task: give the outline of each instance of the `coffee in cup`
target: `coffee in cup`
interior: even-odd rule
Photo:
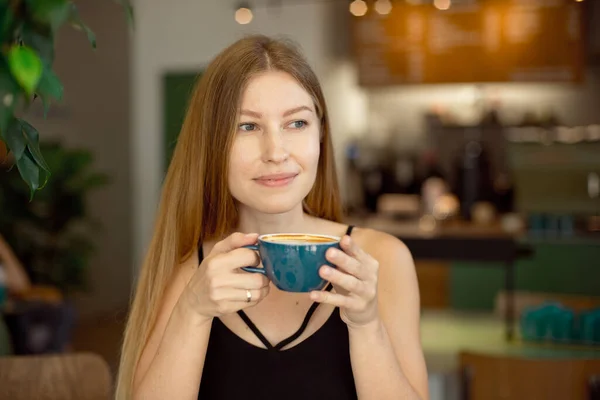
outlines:
[[[339,238],[336,238],[327,236],[311,234],[274,234],[270,235],[264,235],[262,240],[273,243],[301,244],[310,243],[330,243],[339,242]]]

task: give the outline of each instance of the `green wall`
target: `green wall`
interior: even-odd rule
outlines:
[[[518,261],[516,265],[516,289],[524,291],[546,292],[595,296],[600,296],[600,240],[570,240],[566,243],[554,242],[548,242],[534,243],[535,255],[530,259]],[[453,263],[451,270],[451,304],[453,308],[464,310],[477,310],[486,311],[493,310],[495,295],[504,288],[504,270],[500,268],[492,268],[477,264],[461,263]]]

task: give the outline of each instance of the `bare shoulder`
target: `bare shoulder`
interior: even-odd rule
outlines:
[[[378,288],[377,292],[380,317],[387,331],[397,358],[404,373],[413,387],[417,390],[423,399],[428,398],[427,379],[427,371],[420,339],[420,298],[419,289],[415,267],[410,251],[402,241],[395,237],[386,233],[370,229],[364,229],[356,228],[352,235],[359,247],[378,262]]]
[[[401,240],[392,235],[376,230],[364,228],[356,228],[351,235],[361,249],[378,262],[379,268],[378,279],[379,297],[383,304],[381,305],[389,304],[390,306],[400,300],[399,296],[407,295],[418,299],[418,285],[414,262],[411,254],[408,248]]]
[[[317,233],[330,235],[335,236],[342,236],[347,229],[348,225],[342,223],[320,218],[313,217],[314,224],[313,225],[313,232]]]
[[[199,260],[197,252],[193,252],[189,257],[181,262],[175,269],[171,283],[171,285],[186,285],[197,270],[199,266],[201,260]]]
[[[167,283],[165,293],[161,301],[161,305],[159,313],[159,322],[162,318],[165,325],[171,313],[181,294],[197,270],[199,265],[198,253],[194,252],[179,264],[175,266],[173,271]]]
[[[168,282],[163,296],[160,302],[157,316],[154,325],[151,329],[150,335],[147,343],[142,353],[138,367],[135,376],[135,384],[139,383],[145,374],[150,364],[156,353],[167,325],[169,319],[183,291],[197,269],[198,265],[198,254],[195,252],[182,262],[176,266]]]
[[[363,250],[380,263],[380,267],[392,264],[400,264],[407,268],[414,269],[412,256],[408,248],[401,240],[390,234],[376,230],[367,228],[360,228],[358,227],[353,230],[352,237]]]
[[[155,327],[161,336],[175,306],[185,288],[198,268],[198,258],[197,254],[193,254],[175,267],[166,285],[165,291],[160,303],[158,314]]]

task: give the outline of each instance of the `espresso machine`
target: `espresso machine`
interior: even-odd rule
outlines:
[[[350,212],[362,212],[373,213],[377,212],[377,207],[380,197],[385,194],[418,194],[417,168],[415,155],[411,153],[395,151],[387,147],[374,145],[364,142],[353,142],[347,147],[346,156],[347,171],[346,180],[348,202],[347,207]]]

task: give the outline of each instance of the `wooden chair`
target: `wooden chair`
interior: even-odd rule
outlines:
[[[498,355],[488,355],[466,352],[462,352],[459,356],[462,380],[462,400],[504,400],[508,399],[547,400],[600,400],[600,359],[566,359],[514,357]]]
[[[100,356],[89,353],[75,353],[43,356],[20,356],[0,358],[0,399],[23,400],[109,400],[112,392],[112,379],[108,365]]]

